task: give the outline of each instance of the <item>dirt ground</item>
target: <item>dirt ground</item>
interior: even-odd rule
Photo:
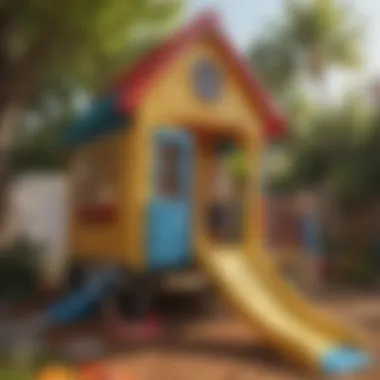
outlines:
[[[123,369],[134,375],[131,379],[174,380],[267,380],[304,379],[322,379],[327,378],[319,375],[302,372],[296,367],[274,353],[270,348],[266,347],[258,331],[254,331],[233,317],[228,315],[222,318],[182,322],[170,326],[164,337],[155,342],[117,346],[108,339],[107,344],[109,359],[105,360],[112,368]],[[375,357],[374,366],[365,373],[347,375],[339,379],[380,379],[380,368],[377,364],[380,358],[380,292],[379,295],[363,296],[332,296],[322,301],[316,301],[316,306],[336,315],[340,318],[365,332],[370,339],[372,355]],[[105,340],[105,327],[95,320],[92,324],[80,325],[55,332],[50,338],[52,349],[60,347],[70,340],[76,340],[81,337],[90,336]]]

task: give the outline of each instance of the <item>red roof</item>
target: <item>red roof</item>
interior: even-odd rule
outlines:
[[[285,120],[275,107],[255,76],[250,66],[248,66],[244,59],[235,48],[223,31],[219,21],[218,15],[212,12],[206,12],[183,28],[166,42],[155,49],[129,70],[121,75],[114,84],[114,88],[122,89],[120,103],[123,110],[130,112],[138,107],[145,94],[148,87],[153,83],[156,76],[160,73],[190,44],[202,38],[206,35],[214,38],[216,43],[224,54],[226,63],[231,67],[236,76],[236,80],[240,82],[241,86],[245,89],[255,108],[257,108],[264,124],[267,137],[274,138],[282,134],[285,130]]]

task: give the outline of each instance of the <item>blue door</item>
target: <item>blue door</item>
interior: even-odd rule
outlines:
[[[192,203],[193,157],[193,140],[189,133],[182,131],[161,130],[155,137],[154,143],[153,192],[148,211],[148,261],[150,269],[175,269],[183,267],[189,264],[191,260],[192,242]]]

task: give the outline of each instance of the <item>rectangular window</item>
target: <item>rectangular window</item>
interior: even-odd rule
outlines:
[[[115,214],[118,206],[118,199],[119,189],[121,185],[121,172],[120,168],[121,162],[121,156],[119,147],[108,141],[104,141],[81,149],[74,158],[73,179],[73,196],[74,206],[81,216],[87,220],[92,220],[96,219],[109,220],[109,216]]]
[[[174,145],[166,144],[160,148],[159,161],[161,165],[161,169],[159,181],[159,191],[160,195],[168,197],[176,197],[180,196],[181,187],[180,180],[180,151],[178,147]]]
[[[94,161],[90,155],[88,151],[83,151],[76,155],[74,164],[73,183],[73,187],[75,206],[78,207],[86,207],[94,203],[94,191],[90,191],[96,187],[96,165]]]

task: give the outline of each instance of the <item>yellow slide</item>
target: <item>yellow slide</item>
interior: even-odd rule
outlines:
[[[359,335],[345,328],[340,324],[325,316],[306,303],[276,272],[267,257],[261,252],[251,256],[234,249],[204,249],[200,252],[200,261],[206,271],[212,278],[223,294],[237,311],[252,327],[260,330],[269,342],[286,356],[308,367],[327,373],[341,373],[355,371],[367,366],[369,362],[369,357],[362,349],[364,345]]]

